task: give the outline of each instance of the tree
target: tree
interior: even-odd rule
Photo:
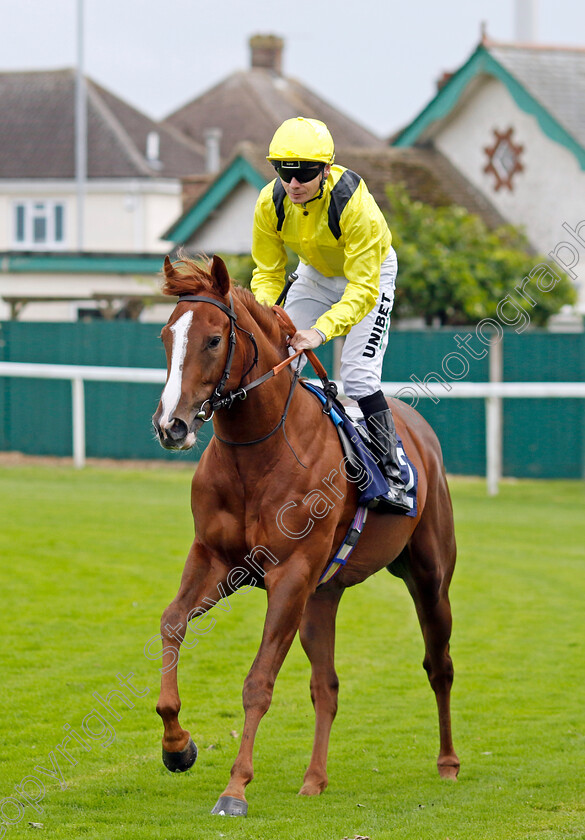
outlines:
[[[229,274],[236,284],[249,288],[253,270],[255,266],[253,259],[250,254],[239,255],[221,254],[224,260],[228,269]],[[287,263],[285,269],[285,275],[286,277],[298,267],[298,257],[291,252],[287,247]]]
[[[423,317],[428,324],[454,325],[476,323],[485,318],[497,318],[497,305],[507,297],[537,265],[548,262],[545,257],[530,255],[527,239],[519,228],[508,224],[491,231],[479,217],[456,205],[434,207],[411,199],[403,185],[390,185],[386,187],[391,210],[387,215],[399,261],[398,285],[393,313],[396,318]],[[565,305],[576,302],[576,292],[569,279],[556,268],[551,268],[561,278],[550,292],[541,292],[534,281],[526,289],[537,304],[528,310],[532,324],[542,326]],[[521,305],[523,298],[514,293]]]
[[[225,262],[231,278],[237,284],[249,289],[254,263],[250,254],[237,255],[220,253],[220,255]]]

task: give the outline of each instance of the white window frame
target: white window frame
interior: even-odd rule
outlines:
[[[67,246],[67,206],[64,200],[37,198],[31,199],[27,198],[13,201],[12,246],[15,250],[42,251],[65,250]],[[43,220],[45,225],[45,235],[43,240],[35,241],[34,225],[36,220]],[[18,240],[19,226],[19,208],[24,208],[24,225],[23,238]],[[57,241],[56,214],[60,207],[61,217],[62,237]]]

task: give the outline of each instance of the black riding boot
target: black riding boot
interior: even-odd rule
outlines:
[[[381,510],[386,509],[390,511],[406,513],[412,511],[412,506],[409,502],[401,473],[398,457],[396,432],[391,410],[387,407],[382,410],[372,413],[368,413],[367,408],[373,406],[363,405],[369,398],[359,401],[365,420],[370,439],[370,448],[377,460],[380,468],[388,483],[389,487],[387,496],[379,498],[378,504],[373,504]]]

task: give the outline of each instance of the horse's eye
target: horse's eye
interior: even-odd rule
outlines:
[[[217,348],[219,345],[221,341],[221,336],[213,336],[208,342],[208,347],[211,349]]]

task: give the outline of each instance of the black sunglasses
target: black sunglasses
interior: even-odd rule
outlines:
[[[314,179],[323,173],[324,168],[324,164],[307,164],[300,162],[275,162],[273,165],[279,177],[286,183],[291,183],[292,179],[294,178],[301,183],[306,183]]]

